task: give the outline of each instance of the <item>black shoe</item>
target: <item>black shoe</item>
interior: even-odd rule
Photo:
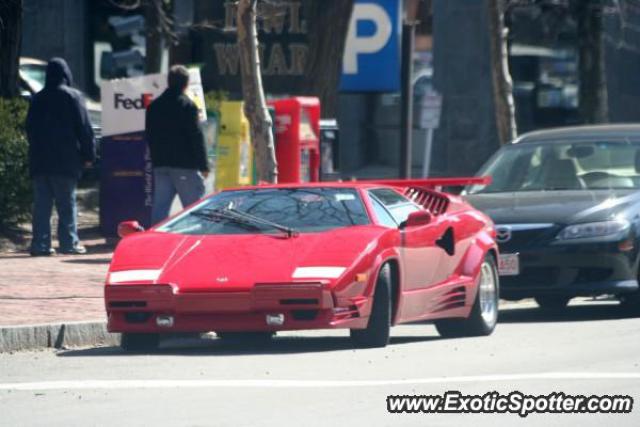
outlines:
[[[87,252],[86,248],[81,245],[77,245],[72,248],[68,250],[64,250],[62,249],[59,251],[63,254],[74,255],[79,255],[86,254]]]
[[[42,257],[55,255],[56,253],[55,249],[51,248],[47,251],[30,251],[30,255],[34,257]]]

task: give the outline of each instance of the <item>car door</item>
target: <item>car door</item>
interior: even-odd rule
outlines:
[[[447,230],[446,222],[436,216],[431,223],[421,226],[403,228],[399,230],[401,244],[400,248],[401,260],[401,266],[403,273],[403,292],[409,292],[423,290],[438,282],[446,271],[442,271],[441,259],[445,251],[437,246],[437,242]],[[424,209],[392,189],[386,188],[368,190],[375,210],[377,204],[384,208],[399,227],[411,213]]]

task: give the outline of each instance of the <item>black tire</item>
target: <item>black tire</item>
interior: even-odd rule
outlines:
[[[540,309],[545,311],[552,312],[558,312],[564,310],[567,306],[571,298],[564,296],[539,296],[534,298]]]
[[[634,313],[640,313],[640,293],[637,292],[632,294],[626,295],[620,297],[620,304],[622,309],[629,312]]]
[[[375,348],[384,347],[389,343],[392,309],[391,286],[391,272],[389,264],[385,264],[381,269],[377,279],[373,299],[373,306],[366,329],[351,329],[350,332],[351,339],[356,346],[362,348]]]
[[[488,254],[482,264],[479,280],[482,280],[482,274],[491,274],[492,282],[494,286],[493,300],[495,313],[491,313],[491,319],[483,316],[480,292],[480,283],[472,309],[468,318],[444,319],[435,321],[435,326],[439,334],[445,338],[484,336],[490,335],[495,329],[498,319],[499,297],[499,278],[495,259],[492,254]]]
[[[226,343],[237,345],[264,345],[271,342],[276,333],[274,332],[216,332],[217,336]]]
[[[121,338],[121,348],[128,352],[148,352],[156,350],[159,346],[160,339],[159,334],[147,333],[122,333]]]

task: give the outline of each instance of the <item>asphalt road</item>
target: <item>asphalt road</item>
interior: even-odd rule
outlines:
[[[394,328],[391,345],[384,349],[354,350],[344,331],[323,331],[281,334],[269,348],[224,345],[212,337],[169,342],[155,355],[128,355],[115,348],[76,349],[0,355],[0,426],[44,425],[180,425],[373,426],[396,425],[436,426],[443,425],[504,426],[640,426],[640,337],[640,316],[625,315],[616,304],[590,303],[570,307],[564,316],[544,315],[532,305],[502,310],[498,328],[492,337],[441,340],[432,325],[418,323]],[[524,419],[514,414],[389,414],[386,409],[387,395],[436,395],[451,390],[479,396],[494,390],[503,393],[518,391],[535,396],[555,392],[585,395],[632,395],[636,405],[630,414],[532,414]]]

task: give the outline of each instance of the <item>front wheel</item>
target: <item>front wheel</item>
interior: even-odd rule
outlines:
[[[640,293],[637,292],[629,295],[625,295],[620,298],[621,307],[625,310],[631,312],[640,312]]]
[[[442,337],[459,337],[482,336],[490,335],[495,328],[498,318],[499,292],[499,282],[497,269],[495,259],[491,254],[487,254],[482,264],[478,280],[478,288],[475,300],[469,317],[465,319],[450,319],[436,320],[435,325],[437,330]]]
[[[385,264],[381,269],[377,279],[373,297],[373,306],[366,329],[350,329],[350,336],[355,345],[362,348],[369,348],[384,347],[388,344],[390,335],[391,316],[392,310],[391,306],[392,302],[391,297],[391,271],[389,265]]]

